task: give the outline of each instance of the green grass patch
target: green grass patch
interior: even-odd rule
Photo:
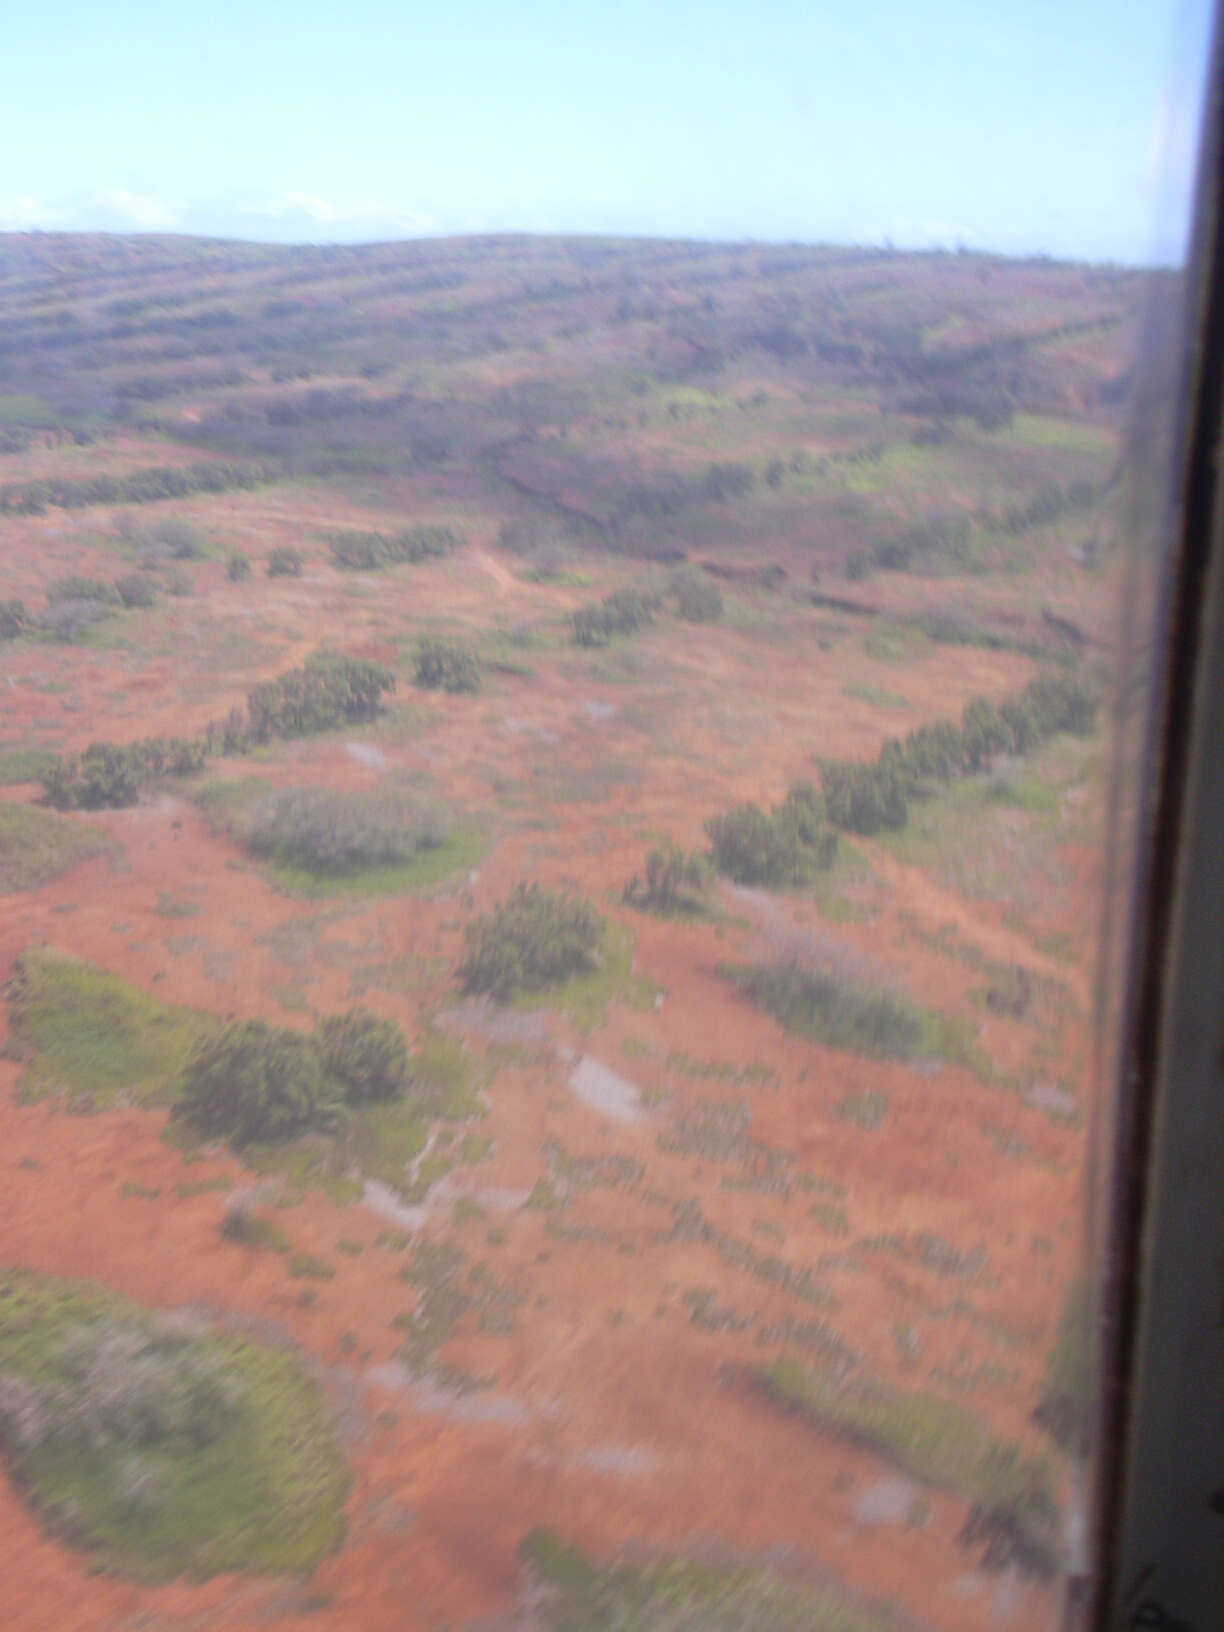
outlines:
[[[318,1390],[292,1353],[269,1349],[242,1337],[213,1334],[204,1323],[153,1314],[100,1288],[8,1270],[0,1276],[0,1376],[4,1381],[4,1455],[18,1485],[50,1528],[107,1569],[146,1580],[165,1580],[184,1573],[199,1578],[234,1570],[307,1571],[342,1541],[347,1472]]]
[[[488,847],[485,835],[476,827],[460,827],[451,831],[439,844],[420,850],[412,861],[384,867],[358,868],[346,873],[322,874],[285,864],[270,863],[266,869],[270,878],[281,890],[315,899],[339,895],[374,897],[425,891],[462,872],[468,872],[482,861]]]
[[[119,848],[99,831],[48,810],[33,805],[0,802],[0,895],[38,888],[82,861]]]
[[[926,1484],[956,1491],[970,1503],[973,1510],[962,1539],[987,1543],[987,1562],[997,1566],[1014,1562],[1038,1575],[1052,1575],[1058,1561],[1060,1516],[1053,1472],[1045,1458],[1024,1456],[1017,1445],[998,1441],[982,1419],[966,1408],[930,1394],[898,1390],[867,1380],[845,1381],[785,1357],[752,1373],[769,1396],[820,1426],[839,1433],[887,1458],[906,1474]]]
[[[476,823],[456,821],[451,813],[427,809],[402,789],[370,794],[343,794],[324,789],[272,792],[263,778],[209,784],[196,797],[210,823],[251,850],[277,888],[313,899],[346,894],[373,897],[426,890],[478,865],[487,850],[487,836]]]
[[[10,747],[0,749],[0,785],[10,785],[40,782],[47,771],[56,763],[58,756],[54,750],[34,747]]]
[[[599,967],[590,973],[582,974],[544,991],[517,994],[515,1005],[528,1009],[556,1009],[568,1013],[582,1031],[593,1031],[602,1023],[613,1001],[621,1001],[640,1009],[651,1009],[659,989],[654,982],[634,971],[634,942],[631,933],[620,924],[608,923],[603,932]]]
[[[873,890],[878,884],[878,877],[866,855],[842,834],[830,868],[813,875],[809,889],[823,917],[833,922],[868,922],[877,916],[877,910],[869,903]]]
[[[885,1609],[856,1604],[829,1589],[805,1590],[768,1570],[672,1558],[640,1567],[601,1567],[547,1529],[535,1529],[522,1542],[518,1555],[536,1583],[539,1599],[534,1624],[544,1632],[618,1632],[635,1627],[657,1632],[824,1632],[895,1632],[901,1621]]]
[[[1116,457],[1117,437],[1114,431],[1096,425],[1044,416],[1020,413],[1015,415],[1011,426],[994,434],[999,441],[1007,441],[1030,447],[1057,449],[1105,460]]]
[[[877,1090],[868,1090],[846,1095],[836,1107],[836,1114],[840,1119],[868,1129],[875,1129],[883,1124],[891,1107],[889,1095]]]
[[[20,1056],[28,1064],[22,1080],[22,1098],[35,1099],[62,1092],[102,1110],[123,1103],[144,1106],[172,1104],[178,1095],[183,1064],[195,1040],[219,1024],[214,1018],[160,1002],[123,979],[50,947],[29,950],[20,957],[9,992],[13,1036]]]
[[[909,700],[900,694],[884,688],[864,683],[851,683],[842,686],[842,694],[846,697],[865,702],[875,707],[887,710],[909,710],[913,707]]]

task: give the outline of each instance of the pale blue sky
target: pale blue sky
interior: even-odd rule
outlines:
[[[1179,253],[1210,0],[600,0],[218,0],[193,8],[172,0],[27,0],[6,9],[0,80],[0,226],[193,231],[277,240],[351,240],[507,229],[954,245],[1137,261]]]

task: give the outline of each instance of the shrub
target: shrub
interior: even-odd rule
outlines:
[[[69,601],[92,601],[105,605],[113,605],[117,599],[115,588],[104,581],[79,575],[71,575],[55,581],[48,586],[47,599],[50,604]]]
[[[360,1104],[393,1098],[403,1090],[408,1076],[409,1054],[403,1032],[396,1022],[380,1018],[367,1009],[356,1007],[342,1015],[325,1018],[316,1033],[324,1070],[342,1086],[345,1099],[351,1104]]]
[[[865,579],[870,575],[872,562],[868,553],[863,550],[857,550],[852,552],[847,556],[845,566],[845,575],[848,580],[857,582]]]
[[[304,665],[272,681],[259,683],[247,693],[250,736],[257,744],[276,736],[298,736],[325,730],[338,724],[372,718],[377,713],[383,693],[394,689],[394,676],[388,668],[375,662],[324,652],[313,654]]]
[[[575,644],[589,647],[607,645],[616,635],[634,633],[641,627],[652,622],[659,605],[658,597],[630,589],[622,589],[607,595],[599,602],[577,610],[570,617]]]
[[[963,718],[962,733],[966,763],[971,770],[977,770],[996,755],[1013,752],[1016,747],[1016,737],[1009,724],[997,706],[985,698],[975,698],[966,705]]]
[[[821,764],[822,785],[829,821],[836,827],[870,836],[885,828],[899,829],[905,825],[908,816],[907,789],[904,777],[895,765],[867,764],[823,760]]]
[[[724,609],[722,597],[718,587],[707,574],[691,569],[680,568],[670,576],[668,587],[677,615],[686,621],[697,623],[717,622],[722,618]]]
[[[325,788],[282,790],[257,805],[242,824],[244,840],[255,853],[315,873],[341,875],[365,868],[391,866],[411,860],[419,851],[441,845],[448,834],[441,813],[403,790],[380,790],[370,793],[347,793]]]
[[[480,687],[480,667],[473,650],[460,643],[431,637],[423,639],[418,646],[415,658],[414,679],[417,685],[427,689],[438,689],[453,693],[475,693]]]
[[[168,593],[176,597],[186,597],[192,595],[194,588],[192,580],[188,572],[180,565],[172,566],[166,575],[166,588]]]
[[[188,521],[175,518],[166,518],[154,523],[148,530],[148,537],[166,548],[174,559],[182,561],[203,558],[207,552],[206,541],[196,526]]]
[[[897,538],[876,543],[871,553],[872,564],[882,569],[899,571],[920,570],[942,563],[965,567],[972,558],[970,524],[963,516],[940,516],[912,525]]]
[[[323,1073],[319,1050],[313,1040],[287,1028],[272,1027],[261,1021],[230,1023],[217,1034],[203,1038],[193,1049],[185,1067],[182,1094],[174,1112],[204,1139],[227,1139],[236,1150],[256,1140],[276,1141],[291,1138],[321,1123],[325,1109]]]
[[[118,807],[136,802],[144,782],[144,765],[141,757],[132,748],[108,743],[93,743],[81,755],[58,759],[44,774],[42,781],[45,797],[50,804],[59,809]]]
[[[916,779],[952,780],[964,773],[965,765],[964,743],[961,733],[954,724],[945,721],[919,727],[907,734],[903,744],[905,762],[912,777]]]
[[[272,550],[267,558],[266,571],[268,577],[287,576],[302,576],[304,559],[300,551],[292,547],[282,546]]]
[[[156,583],[149,575],[140,572],[125,575],[116,581],[115,589],[123,606],[129,609],[148,609],[154,605],[156,598]]]
[[[46,801],[59,809],[121,807],[135,802],[143,788],[159,775],[187,776],[203,768],[206,761],[206,746],[201,740],[182,738],[149,738],[125,745],[106,743],[91,743],[80,756],[56,757],[41,776]]]
[[[702,482],[702,492],[707,497],[721,503],[731,499],[747,497],[755,488],[755,476],[750,466],[737,462],[719,462],[709,465]]]
[[[1063,731],[1080,736],[1090,735],[1095,727],[1097,704],[1090,690],[1071,676],[1063,675],[1040,676],[1026,687],[1022,697],[1031,711],[1040,733],[1044,738]]]
[[[666,845],[652,850],[647,857],[644,880],[636,874],[625,887],[624,898],[628,903],[665,914],[694,913],[702,911],[708,899],[711,882],[711,872],[708,860],[698,853],[689,853],[670,840]]]
[[[251,563],[249,558],[245,553],[234,551],[227,557],[226,570],[227,578],[232,582],[241,582],[247,580],[251,574]]]
[[[707,821],[706,830],[712,845],[714,864],[718,870],[738,883],[776,887],[801,884],[831,865],[836,853],[837,836],[827,824],[823,798],[810,783],[795,784],[782,802],[768,813],[751,801]]]
[[[465,954],[460,973],[466,989],[506,1001],[520,990],[536,990],[594,970],[599,966],[605,922],[589,903],[577,897],[551,892],[534,883],[518,885],[509,899],[468,926],[465,935]]]
[[[384,535],[367,531],[332,531],[324,534],[335,565],[346,570],[371,570],[387,564],[391,560],[390,547],[391,541]]]
[[[39,619],[40,626],[53,638],[69,641],[74,640],[88,628],[108,617],[112,609],[101,601],[90,599],[60,600],[47,607]]]
[[[418,562],[430,559],[440,559],[453,553],[465,542],[462,536],[449,526],[434,524],[417,525],[396,536],[392,543],[392,559],[397,561]]]
[[[421,524],[391,537],[374,531],[334,530],[324,534],[336,565],[347,570],[369,570],[400,563],[417,563],[450,555],[466,541],[451,527],[435,524]]]
[[[9,639],[17,637],[27,629],[29,620],[24,603],[21,599],[0,600],[0,639]]]

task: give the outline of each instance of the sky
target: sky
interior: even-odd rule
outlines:
[[[958,247],[1137,263],[1178,260],[1183,253],[1210,0],[431,0],[215,0],[191,6],[168,0],[15,0],[5,17],[0,79],[0,229],[175,231],[286,242],[352,241],[508,230]]]

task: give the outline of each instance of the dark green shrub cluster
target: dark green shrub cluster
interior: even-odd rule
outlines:
[[[810,782],[793,785],[785,799],[767,812],[754,802],[741,804],[705,823],[711,843],[713,863],[719,872],[742,884],[782,887],[808,882],[815,874],[831,866],[836,854],[837,834],[829,825],[824,799]]]
[[[871,836],[884,828],[899,829],[905,825],[908,815],[909,784],[903,772],[882,756],[876,764],[830,761],[821,763],[822,784],[829,820],[835,827]]]
[[[702,481],[702,494],[719,503],[748,496],[755,487],[755,475],[750,467],[740,462],[717,462],[709,466]]]
[[[392,671],[371,661],[325,652],[314,654],[303,666],[248,692],[248,711],[234,710],[225,721],[212,723],[198,739],[153,737],[130,744],[93,743],[80,755],[56,756],[41,775],[45,800],[58,809],[115,807],[133,804],[152,780],[162,775],[183,776],[202,770],[210,753],[240,753],[275,736],[298,736],[373,717],[383,693],[395,687]]]
[[[134,541],[141,542],[155,553],[164,553],[174,560],[181,561],[202,559],[207,554],[207,541],[195,523],[179,518],[168,517],[144,527],[135,527],[132,534]]]
[[[114,587],[120,601],[125,609],[147,609],[155,605],[157,590],[156,581],[147,574],[138,572],[125,575],[117,580]]]
[[[267,558],[266,571],[268,577],[289,576],[301,576],[304,568],[304,559],[300,551],[290,546],[283,546],[272,549]]]
[[[580,646],[591,647],[607,645],[616,635],[631,634],[652,621],[659,607],[658,597],[630,589],[622,589],[605,596],[600,602],[577,609],[571,616],[573,641]]]
[[[871,563],[882,570],[905,571],[923,571],[938,565],[966,568],[972,560],[970,523],[962,516],[938,516],[927,521],[914,524],[896,538],[879,542],[872,547]]]
[[[235,1022],[197,1042],[184,1069],[182,1093],[175,1112],[202,1138],[227,1139],[237,1149],[255,1141],[276,1141],[293,1137],[321,1124],[326,1103],[325,1080],[318,1048],[312,1039],[288,1028],[272,1027],[262,1021]]]
[[[271,467],[214,462],[204,462],[186,465],[148,468],[121,475],[103,474],[80,478],[61,478],[0,485],[0,514],[40,514],[50,507],[73,509],[99,504],[143,503],[195,494],[254,488],[276,478]]]
[[[717,622],[722,618],[724,609],[722,596],[717,586],[706,573],[690,568],[679,568],[669,577],[668,590],[676,615],[686,621],[697,623]]]
[[[257,805],[243,823],[243,839],[255,853],[313,873],[343,875],[365,868],[394,865],[409,861],[422,850],[439,846],[448,835],[441,812],[402,790],[379,790],[369,793],[346,793],[324,787],[280,791]]]
[[[80,755],[58,756],[41,777],[45,800],[57,809],[120,807],[134,803],[147,785],[160,775],[185,776],[202,769],[206,761],[206,746],[201,740],[156,737],[127,744],[92,743]]]
[[[506,901],[468,926],[465,935],[465,953],[460,972],[466,989],[505,1001],[521,990],[537,990],[595,970],[600,964],[605,922],[589,903],[578,897],[550,891],[536,884],[520,884]]]
[[[1073,482],[1065,489],[1058,483],[1045,484],[1028,502],[1009,505],[1001,514],[987,513],[981,519],[989,526],[1013,536],[1056,521],[1069,512],[1089,507],[1097,497],[1092,482],[1082,480]]]
[[[409,1084],[409,1053],[400,1026],[360,1007],[323,1021],[313,1036],[260,1021],[234,1022],[200,1039],[189,1054],[183,1073],[182,1092],[174,1112],[201,1138],[224,1139],[238,1149],[253,1142],[279,1142],[312,1130],[327,1129],[343,1105],[358,1106],[399,1096]]]
[[[702,912],[706,906],[712,881],[710,863],[706,857],[696,852],[687,852],[671,841],[649,852],[643,876],[635,875],[624,888],[624,899],[630,904],[668,915]]]
[[[116,604],[118,597],[114,586],[102,580],[90,578],[76,573],[54,581],[47,588],[47,599],[49,604],[67,601],[94,601],[111,606]]]
[[[979,768],[999,754],[1027,753],[1061,731],[1084,736],[1094,729],[1097,704],[1090,689],[1070,675],[1055,674],[1037,677],[1017,696],[997,705],[985,698],[974,698],[966,705],[960,727],[946,721],[919,727],[904,738],[885,741],[875,762],[822,761],[821,774],[829,821],[836,827],[870,836],[885,828],[898,829],[907,823],[909,799],[926,783],[949,781]]]
[[[419,525],[394,535],[386,535],[371,531],[337,530],[325,534],[335,565],[348,570],[370,570],[401,563],[415,563],[450,556],[466,542],[462,535],[446,525]]]
[[[394,689],[395,679],[391,671],[380,663],[322,651],[309,658],[304,665],[276,679],[255,685],[248,693],[249,734],[253,742],[262,743],[273,737],[295,737],[325,730],[340,724],[370,719],[377,713],[383,694]]]
[[[367,1010],[354,1007],[342,1015],[325,1018],[319,1025],[316,1035],[324,1069],[328,1076],[343,1087],[345,1100],[352,1105],[392,1099],[402,1092],[409,1076],[409,1054],[405,1038],[398,1024],[380,1017]]]
[[[245,553],[234,551],[227,557],[226,570],[227,578],[232,582],[241,582],[247,580],[251,575],[251,563],[249,558]]]
[[[418,643],[414,664],[414,682],[424,689],[442,690],[453,693],[475,693],[480,687],[480,666],[474,652],[465,644],[428,636]]]
[[[0,639],[16,638],[28,628],[29,621],[24,602],[19,599],[0,601]]]

